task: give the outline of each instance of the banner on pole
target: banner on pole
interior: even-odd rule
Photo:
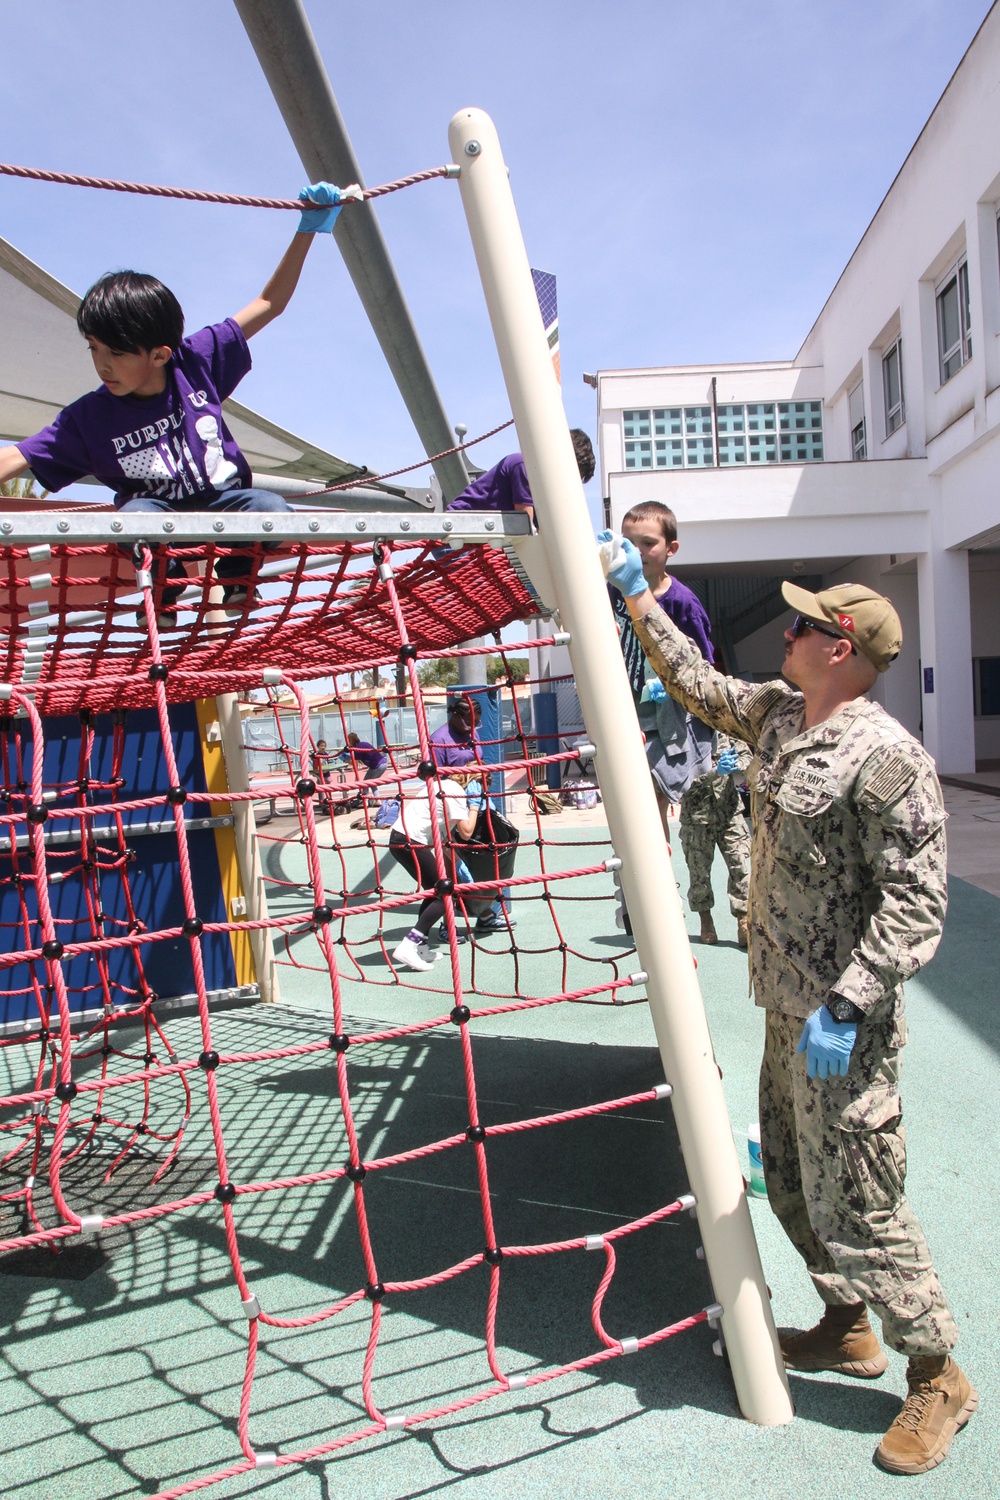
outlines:
[[[531,273],[557,380],[561,382],[557,299],[556,278],[554,274],[532,268]]]

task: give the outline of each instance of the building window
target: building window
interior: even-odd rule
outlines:
[[[800,401],[784,403],[777,403],[778,423],[781,462],[808,462],[821,461],[823,457],[822,414],[822,403],[818,401]]]
[[[948,275],[936,294],[940,379],[942,385],[952,378],[972,357],[970,324],[969,284],[967,262],[963,261]]]
[[[864,460],[867,456],[863,382],[859,382],[857,386],[849,393],[848,402],[851,439],[851,455],[853,460]]]
[[[974,685],[974,717],[1000,717],[1000,656],[973,659]]]
[[[887,437],[904,423],[905,413],[901,358],[901,338],[897,338],[890,348],[885,352],[882,359],[885,429]]]
[[[711,405],[623,411],[623,432],[626,470],[698,468],[784,462],[814,462],[823,460],[822,401],[731,404],[718,405],[715,422]]]

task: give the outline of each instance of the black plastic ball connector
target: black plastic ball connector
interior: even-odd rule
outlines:
[[[185,803],[187,799],[187,790],[182,786],[176,785],[170,787],[167,792],[166,801],[172,805],[181,805]]]
[[[234,1185],[230,1183],[219,1183],[214,1190],[214,1196],[220,1203],[225,1204],[233,1202],[236,1196],[236,1189]]]
[[[454,890],[454,883],[452,879],[447,877],[441,877],[435,883],[435,892],[437,896],[453,895]]]
[[[311,778],[302,778],[297,782],[295,790],[296,796],[302,799],[315,795],[316,791],[316,784]]]
[[[468,1127],[466,1131],[466,1139],[471,1143],[480,1143],[484,1141],[486,1137],[486,1127],[480,1124],[475,1124]]]
[[[217,1051],[212,1050],[210,1051],[204,1051],[199,1055],[198,1064],[200,1068],[207,1072],[213,1071],[219,1066],[220,1058]]]
[[[113,1049],[110,1045],[104,1045],[101,1049],[101,1056],[106,1057],[112,1055]]]
[[[418,655],[418,649],[416,645],[412,643],[406,643],[400,647],[397,660],[401,663],[416,659]]]
[[[190,937],[196,937],[202,934],[204,927],[203,921],[196,917],[188,918],[184,921],[182,929],[184,935]]]
[[[93,1123],[98,1124],[103,1123],[103,1116],[98,1112],[92,1116]]]
[[[72,1080],[68,1082],[61,1082],[56,1085],[54,1091],[56,1098],[63,1103],[72,1101],[76,1096],[78,1092],[78,1085]]]
[[[450,1019],[454,1024],[459,1025],[468,1021],[471,1016],[471,1011],[466,1005],[462,1004],[453,1008],[450,1013]]]
[[[346,1175],[353,1183],[359,1183],[363,1181],[367,1174],[366,1168],[362,1165],[349,1164],[346,1169]]]
[[[341,1053],[346,1052],[350,1044],[350,1037],[345,1034],[332,1034],[329,1041],[329,1047],[337,1053]]]
[[[43,942],[42,949],[42,954],[45,959],[56,961],[61,958],[64,952],[64,946],[61,941],[54,939]]]
[[[89,790],[90,786],[89,778],[85,777],[81,777],[77,781],[76,785],[79,792],[84,794]]]
[[[484,1259],[490,1266],[498,1266],[501,1262],[503,1258],[503,1250],[499,1247],[485,1247],[483,1254]]]
[[[383,1299],[385,1295],[385,1286],[380,1282],[366,1284],[365,1297],[370,1301],[374,1303],[380,1303]]]
[[[416,766],[416,773],[418,777],[426,781],[430,779],[435,773],[435,767],[432,761],[423,760]]]
[[[144,1064],[148,1067],[153,1065],[158,1061],[155,1053],[147,1053],[144,1057]]]
[[[333,914],[332,908],[328,905],[324,904],[314,908],[313,913],[313,920],[316,924],[323,925],[327,924],[332,920]]]
[[[43,805],[37,804],[33,804],[28,807],[26,815],[27,821],[31,824],[41,824],[47,821],[48,817],[48,809]]]
[[[162,663],[153,663],[149,666],[148,675],[150,681],[166,681],[168,677],[169,673],[167,665]]]

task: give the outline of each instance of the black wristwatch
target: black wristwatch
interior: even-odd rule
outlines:
[[[834,1020],[841,1023],[850,1022],[857,1023],[863,1019],[864,1013],[852,1002],[845,997],[837,995],[831,995],[825,1003],[828,1010]]]

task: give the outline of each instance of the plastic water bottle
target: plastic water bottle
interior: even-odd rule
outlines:
[[[749,1191],[751,1195],[759,1197],[766,1197],[766,1188],[762,1163],[760,1127],[759,1123],[751,1123],[747,1130],[750,1173],[749,1178]]]

